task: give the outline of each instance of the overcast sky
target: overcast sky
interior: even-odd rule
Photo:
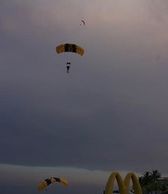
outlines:
[[[86,170],[94,174],[95,170],[101,171],[103,181],[108,177],[108,173],[114,170],[121,171],[132,171],[139,173],[149,170],[156,169],[164,174],[168,174],[167,164],[168,158],[168,121],[167,117],[168,113],[168,32],[168,0],[162,0],[67,0],[0,0],[0,7],[0,128],[1,132],[0,139],[0,172],[13,173],[7,168],[3,167],[10,163],[10,169],[18,167],[24,171],[23,167],[28,168],[63,168],[66,175],[70,167],[72,175],[75,169],[82,172]],[[60,44],[69,42],[77,44],[85,49],[85,53],[83,57],[73,54],[56,54],[55,47]],[[66,65],[67,60],[71,61],[70,74],[66,73]],[[86,25],[81,25],[81,20],[85,20]],[[7,190],[4,186],[4,193],[11,193]],[[0,180],[3,186],[5,181]]]

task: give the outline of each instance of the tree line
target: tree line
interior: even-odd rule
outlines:
[[[161,177],[161,173],[157,170],[152,170],[154,171],[146,171],[143,176],[139,177],[139,181],[142,188],[143,194],[151,194],[155,193],[153,194],[163,193],[168,194],[168,176],[167,178]]]

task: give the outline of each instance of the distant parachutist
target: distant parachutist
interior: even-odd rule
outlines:
[[[83,56],[85,51],[84,50],[83,48],[75,44],[69,43],[64,43],[66,44],[61,44],[56,47],[56,53],[59,54],[68,52],[73,53],[75,53],[81,56]],[[68,61],[66,64],[67,73],[69,73],[71,62]]]
[[[80,25],[82,25],[82,24],[85,25],[86,24],[84,20],[81,20],[81,24]]]
[[[67,73],[69,73],[71,63],[69,62],[66,63]]]

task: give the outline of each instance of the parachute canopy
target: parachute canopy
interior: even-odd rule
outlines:
[[[81,20],[81,22],[84,26],[86,24],[84,20]],[[81,25],[81,24],[80,23],[80,25]]]
[[[64,178],[51,177],[49,178],[48,178],[42,181],[38,184],[38,190],[41,191],[45,190],[50,184],[60,183],[64,185],[62,186],[67,186],[68,184],[67,180],[63,179]]]
[[[84,49],[75,44],[65,43],[66,44],[61,44],[56,47],[56,52],[59,54],[65,52],[71,52],[76,53],[82,56],[84,53]]]

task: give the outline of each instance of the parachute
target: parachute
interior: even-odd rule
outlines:
[[[63,44],[61,44],[56,47],[56,50],[57,54],[63,53],[66,52],[79,54],[81,56],[85,55],[84,54],[84,49],[81,47],[75,44],[67,43]],[[71,62],[68,62],[66,63],[67,73],[69,73],[70,66]]]
[[[65,43],[66,44],[61,44],[56,47],[56,52],[59,54],[65,52],[71,52],[76,53],[82,56],[83,56],[84,52],[84,49],[75,44]]]
[[[81,24],[80,25],[82,25],[82,24],[85,25],[86,24],[84,20],[81,20]]]
[[[45,190],[50,184],[60,183],[64,186],[67,186],[68,184],[67,180],[63,179],[64,178],[51,177],[49,178],[48,178],[42,181],[38,184],[38,190],[41,191]]]

